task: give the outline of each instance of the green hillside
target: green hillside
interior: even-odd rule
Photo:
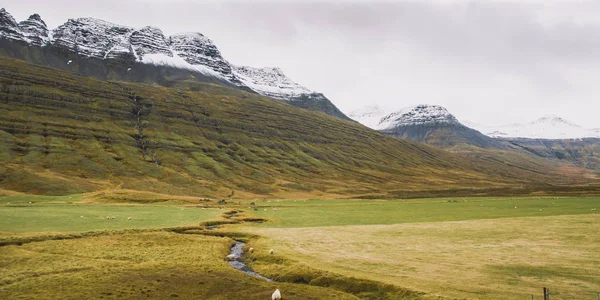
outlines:
[[[574,171],[565,176],[556,165],[533,163],[523,165],[464,157],[417,143],[386,136],[353,122],[345,121],[317,112],[312,112],[254,94],[209,83],[185,82],[171,88],[132,83],[102,81],[11,59],[0,59],[0,190],[55,195],[102,190],[125,189],[177,195],[223,197],[233,193],[250,197],[276,197],[389,196],[408,195],[414,191],[451,194],[455,191],[465,193],[527,188],[545,189],[552,185],[586,183],[585,173]]]

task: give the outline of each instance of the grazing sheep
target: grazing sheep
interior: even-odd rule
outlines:
[[[80,218],[84,218],[84,216],[80,216]]]
[[[112,216],[111,219],[115,219],[115,216]]]
[[[281,295],[281,291],[280,293],[279,289],[276,289],[274,293],[272,295],[272,300],[278,300],[282,299]]]
[[[231,261],[235,260],[235,258],[236,258],[234,254],[230,254],[226,256],[226,260]]]
[[[517,209],[519,207],[515,206],[514,208]]]
[[[133,217],[128,217],[127,220],[131,220],[132,218]]]
[[[274,249],[270,249],[269,252],[269,254],[273,254],[274,253]]]
[[[108,216],[106,216],[107,221],[109,219],[111,218]]]
[[[248,252],[251,253],[255,252],[254,251],[254,248],[249,248]]]

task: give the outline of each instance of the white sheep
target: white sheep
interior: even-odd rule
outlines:
[[[230,254],[226,256],[226,258],[228,261],[232,261],[236,259],[234,258],[236,258],[234,254]]]
[[[133,217],[128,217],[127,220],[131,220],[132,218]]]
[[[274,249],[270,249],[269,252],[269,254],[273,254],[274,253]]]
[[[109,219],[111,218],[108,216],[106,216],[107,221]]]
[[[514,208],[517,209],[519,207],[515,206]]]
[[[115,219],[115,216],[112,216],[111,219]]]
[[[251,253],[255,252],[254,251],[254,248],[249,248],[248,252]]]
[[[280,290],[278,289],[276,289],[274,293],[272,295],[272,300],[278,300],[282,299]]]
[[[84,216],[80,216],[80,218],[84,218]]]

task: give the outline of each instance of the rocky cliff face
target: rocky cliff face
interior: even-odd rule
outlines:
[[[35,55],[34,62],[105,79],[111,79],[153,82],[158,78],[159,83],[177,80],[200,80],[232,86],[284,101],[296,106],[322,111],[341,118],[348,118],[325,97],[295,83],[288,78],[277,68],[265,68],[235,67],[225,60],[218,48],[210,39],[200,33],[183,33],[167,36],[158,28],[148,26],[139,29],[115,24],[95,18],[79,18],[71,19],[50,32],[40,16],[36,14],[19,23],[4,9],[0,9],[0,38],[5,55],[27,60],[18,45],[8,44],[15,42],[44,48]],[[40,55],[52,57],[39,60]],[[166,67],[171,69],[153,68],[151,66]]]

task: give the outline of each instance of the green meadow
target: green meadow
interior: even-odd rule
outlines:
[[[211,299],[268,299],[275,288],[281,289],[285,299],[532,299],[540,299],[542,287],[550,287],[552,299],[593,299],[600,290],[600,217],[593,209],[600,206],[600,197],[484,197],[389,200],[244,200],[220,208],[213,201],[200,206],[167,201],[156,204],[109,203],[92,201],[86,195],[56,196],[13,196],[0,198],[0,241],[20,241],[0,246],[0,299],[154,298]],[[245,261],[256,271],[276,281],[272,283],[260,280],[233,269],[225,260],[234,239],[247,242],[246,249],[253,247],[255,252],[245,254]],[[209,230],[202,224],[222,224],[215,230]],[[268,222],[251,223],[262,218]]]

